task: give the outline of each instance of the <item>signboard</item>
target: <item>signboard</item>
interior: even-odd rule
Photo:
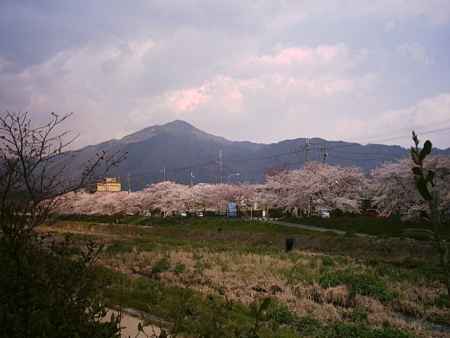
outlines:
[[[230,217],[237,217],[237,204],[233,202],[229,202],[227,208],[227,216]]]

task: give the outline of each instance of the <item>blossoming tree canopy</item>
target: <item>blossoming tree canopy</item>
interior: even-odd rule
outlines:
[[[359,204],[362,194],[366,192],[369,186],[368,180],[360,169],[335,166],[318,163],[308,163],[303,169],[279,171],[267,177],[265,183],[257,185],[243,184],[238,185],[226,184],[213,184],[201,183],[192,187],[185,185],[167,181],[153,184],[139,192],[101,193],[90,194],[86,193],[73,193],[65,195],[60,202],[59,211],[64,213],[83,214],[110,214],[121,213],[134,214],[141,213],[146,210],[158,210],[165,215],[175,214],[180,212],[205,210],[218,211],[225,211],[228,202],[235,202],[239,208],[250,208],[256,204],[260,208],[269,209],[278,208],[288,212],[296,210],[304,211],[313,208],[320,208],[339,209],[345,212],[359,213]]]
[[[389,216],[393,214],[399,214],[409,218],[418,217],[416,216],[427,208],[416,188],[414,178],[411,172],[413,164],[408,157],[397,162],[385,164],[375,169],[372,173],[370,183],[371,191],[374,197],[375,204],[381,215],[385,216]],[[450,206],[450,157],[446,156],[433,156],[425,161],[425,168],[434,170],[436,186],[440,193],[440,210],[449,210]]]

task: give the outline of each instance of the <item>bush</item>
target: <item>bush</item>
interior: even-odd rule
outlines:
[[[174,271],[176,274],[181,274],[186,270],[186,266],[185,265],[181,263],[177,263],[175,266]]]
[[[317,332],[320,331],[323,327],[322,323],[316,319],[309,316],[305,316],[305,317],[300,318],[297,320],[295,325],[298,332],[304,336],[309,336],[316,335]]]
[[[169,270],[170,268],[170,262],[167,257],[164,257],[159,260],[153,265],[151,270],[152,274],[158,274]]]
[[[380,329],[372,329],[365,325],[353,324],[341,323],[337,323],[334,327],[328,336],[328,338],[410,338],[415,337],[407,333],[387,326]]]
[[[327,267],[331,267],[335,265],[334,259],[329,256],[323,256],[322,259],[322,265]]]
[[[96,253],[94,248],[90,246],[86,252],[77,252],[65,243],[59,244],[34,241],[12,243],[0,238],[0,337],[4,338],[25,337],[42,338],[77,337],[119,337],[118,320],[114,319],[110,322],[100,322],[106,314],[103,292],[107,284],[106,279],[99,279],[92,267],[92,263],[95,259]]]
[[[291,268],[290,269],[285,271],[285,275],[288,283],[292,285],[297,283],[300,281],[308,284],[312,284],[315,281],[316,277],[313,271],[312,271],[303,265],[301,264],[297,264]]]
[[[362,323],[367,323],[368,319],[368,315],[367,310],[363,308],[357,307],[356,309],[355,307],[351,313],[350,318],[353,322]]]
[[[275,300],[272,300],[266,312],[266,314],[267,318],[271,320],[280,325],[285,325],[292,324],[296,321],[296,316],[290,311],[286,305]]]
[[[444,294],[440,294],[435,300],[434,303],[437,307],[442,308],[450,308],[450,301],[448,295]]]

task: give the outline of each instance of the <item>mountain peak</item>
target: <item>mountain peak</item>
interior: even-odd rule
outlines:
[[[216,138],[221,140],[225,140],[225,139],[208,134],[198,129],[189,123],[185,121],[181,120],[173,120],[173,121],[160,125],[151,126],[141,130],[129,135],[122,138],[121,141],[127,143],[135,143],[144,141],[149,139],[157,135],[165,134],[176,135],[194,135],[206,137],[211,137]]]
[[[165,124],[161,125],[161,127],[170,127],[175,128],[192,129],[196,129],[194,126],[187,122],[182,120],[174,120]]]

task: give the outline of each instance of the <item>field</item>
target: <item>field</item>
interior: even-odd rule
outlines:
[[[160,327],[165,327],[185,337],[245,337],[252,336],[263,337],[450,337],[450,307],[432,246],[429,242],[402,238],[361,237],[311,232],[267,223],[215,218],[195,219],[164,219],[130,218],[117,224],[111,219],[84,218],[83,220],[65,219],[43,227],[41,231],[70,236],[77,246],[92,241],[103,244],[104,248],[98,260],[98,275],[111,280],[107,291],[109,306],[135,309],[146,313],[146,320]],[[285,252],[285,241],[288,237],[295,239],[294,251]]]

